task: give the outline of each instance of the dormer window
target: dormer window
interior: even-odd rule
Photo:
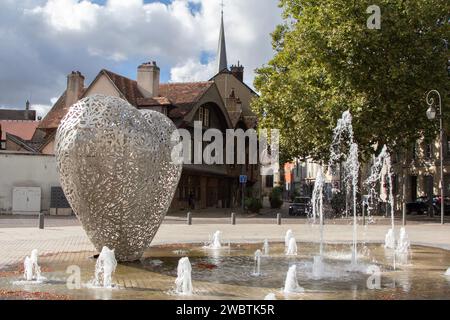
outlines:
[[[204,107],[200,107],[199,110],[198,114],[198,118],[197,120],[202,122],[203,127],[209,127],[210,123],[210,114],[209,109],[208,109]]]

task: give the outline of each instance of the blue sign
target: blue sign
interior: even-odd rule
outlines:
[[[239,180],[241,184],[246,184],[248,179],[246,175],[240,175]]]

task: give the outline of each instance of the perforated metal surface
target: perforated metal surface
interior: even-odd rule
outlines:
[[[170,205],[181,175],[182,166],[171,162],[171,154],[174,144],[170,138],[176,128],[169,118],[158,112],[146,110],[139,111],[121,98],[96,95],[81,100],[70,108],[69,112],[63,119],[56,135],[56,157],[62,187],[69,203],[82,224],[88,236],[99,252],[104,245],[115,250],[116,258],[120,261],[130,261],[139,259],[154,237]]]
[[[70,208],[70,204],[69,204],[61,187],[51,187],[51,193],[50,208]]]

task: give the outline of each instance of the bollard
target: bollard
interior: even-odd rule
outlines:
[[[188,225],[192,225],[192,214],[193,213],[189,212],[187,214],[187,223]]]
[[[44,214],[41,212],[40,212],[38,217],[39,221],[39,229],[44,229]]]
[[[231,223],[232,225],[236,225],[236,215],[233,211],[233,213],[231,213]]]
[[[281,215],[279,212],[277,215],[277,225],[281,225]]]

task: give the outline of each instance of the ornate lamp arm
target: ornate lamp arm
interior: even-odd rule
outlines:
[[[442,102],[440,93],[436,90],[430,90],[432,91],[428,92],[426,99],[426,101],[429,107],[431,107],[436,106],[438,110],[439,113],[438,114],[439,117],[442,117]],[[437,95],[439,104],[435,104],[434,97],[432,97],[432,93],[433,94]]]

